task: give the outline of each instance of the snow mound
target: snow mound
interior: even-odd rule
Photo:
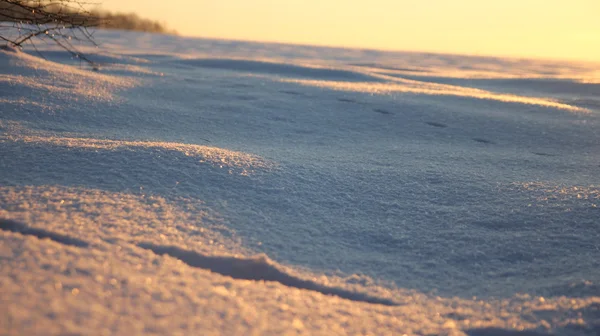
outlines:
[[[141,190],[137,192],[111,192],[92,188],[40,185],[20,187],[0,187],[0,203],[4,206],[0,210],[0,218],[26,224],[16,224],[4,223],[3,227],[6,231],[22,233],[58,241],[64,236],[71,240],[96,245],[102,242],[120,242],[136,244],[140,242],[150,242],[156,244],[180,244],[183,248],[199,250],[202,254],[227,250],[231,253],[240,253],[244,252],[230,230],[223,226],[220,214],[207,207],[202,200],[180,197],[164,197],[148,194]]]
[[[52,145],[72,148],[113,150],[120,149],[157,149],[180,152],[187,156],[199,158],[200,162],[207,163],[220,168],[235,168],[240,169],[240,174],[245,175],[251,174],[257,169],[266,169],[275,168],[275,164],[256,155],[214,147],[199,145],[168,142],[137,141],[115,140],[50,136],[24,135],[8,135],[6,136],[0,136],[0,141],[19,141],[27,143]]]
[[[98,101],[110,101],[114,99],[114,93],[120,89],[130,88],[136,85],[137,81],[131,78],[119,77],[89,71],[72,66],[53,62],[21,52],[8,52],[0,49],[0,68],[4,70],[0,77],[0,85],[7,87],[9,93],[21,95],[32,90],[40,91],[63,98],[70,98],[74,100],[78,97]]]
[[[137,243],[138,247],[148,250],[159,255],[166,255],[179,260],[192,267],[204,269],[236,279],[241,279],[259,281],[271,281],[280,283],[286,286],[318,292],[327,295],[331,295],[354,301],[391,306],[399,305],[391,299],[380,298],[370,295],[345,289],[322,285],[315,281],[302,278],[289,271],[263,254],[248,258],[244,257],[213,255],[206,255],[198,252],[187,250],[171,245],[158,245],[151,243]],[[91,244],[83,240],[66,235],[39,228],[31,227],[23,223],[13,220],[0,218],[0,231],[19,233],[23,235],[36,237],[40,239],[47,239],[64,245],[82,248],[88,248]]]

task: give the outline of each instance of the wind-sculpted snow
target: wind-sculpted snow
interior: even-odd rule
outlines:
[[[193,267],[197,267],[237,279],[241,279],[261,281],[274,281],[290,287],[318,292],[327,295],[332,295],[354,301],[392,306],[399,305],[390,299],[379,298],[361,293],[339,288],[324,286],[316,282],[298,277],[287,273],[265,255],[262,255],[251,258],[246,258],[219,256],[208,256],[190,251],[184,250],[175,246],[163,246],[146,243],[140,243],[138,246],[152,251],[157,254],[170,256],[176,258]]]
[[[94,150],[100,149],[107,150],[125,149],[134,150],[137,148],[144,149],[158,149],[179,152],[187,156],[199,158],[199,162],[205,162],[220,168],[225,168],[238,169],[241,175],[251,174],[255,169],[267,169],[274,168],[275,164],[259,157],[255,155],[214,147],[198,145],[166,142],[138,141],[113,140],[103,139],[81,138],[26,135],[17,137],[6,137],[0,136],[0,141],[20,141],[26,143],[61,146],[72,148],[78,148]]]
[[[52,95],[71,98],[72,96],[102,101],[109,101],[114,99],[113,93],[117,90],[133,87],[137,82],[133,79],[107,75],[49,61],[18,51],[12,51],[0,50],[0,67],[4,70],[0,77],[0,86],[12,93],[23,94],[25,90],[33,90],[45,92]]]
[[[47,186],[43,185],[22,187],[0,187],[0,218],[2,218],[2,230],[45,238],[61,242],[66,241],[73,241],[76,246],[86,245],[103,241],[112,243],[129,242],[136,244],[137,240],[154,243],[175,243],[183,247],[194,247],[199,251],[207,254],[222,251],[239,253],[243,251],[231,230],[224,226],[220,215],[203,204],[202,200],[179,197],[166,198],[145,193],[143,189],[136,192],[110,192],[91,188]]]
[[[354,301],[392,306],[399,305],[392,300],[374,296],[341,288],[326,286],[312,280],[304,279],[292,273],[286,272],[284,268],[271,260],[265,254],[249,258],[230,256],[208,255],[169,245],[159,245],[142,242],[136,245],[160,255],[166,255],[181,260],[189,266],[208,270],[212,272],[238,279],[261,281],[271,281],[280,283],[286,286],[314,291],[327,295],[332,295]],[[14,220],[0,218],[0,231],[13,232],[36,237],[40,239],[48,239],[64,245],[85,248],[90,246],[89,242],[62,234],[43,229],[32,227]]]
[[[577,112],[589,112],[588,108],[566,104],[551,98],[499,93],[492,91],[456,85],[432,83],[427,80],[423,81],[416,79],[406,79],[401,76],[397,77],[386,74],[362,72],[328,68],[320,68],[309,66],[239,59],[191,59],[178,61],[175,63],[198,67],[236,71],[254,74],[266,74],[280,76],[280,81],[335,90],[361,92],[375,94],[409,93],[416,94],[454,96],[498,101],[503,102],[536,105],[555,108]]]
[[[523,96],[511,94],[503,94],[479,89],[457,86],[405,80],[400,83],[376,83],[360,82],[356,83],[337,81],[311,80],[295,79],[280,79],[284,82],[297,83],[303,85],[336,90],[340,91],[359,92],[374,94],[382,94],[405,93],[431,95],[452,96],[490,100],[502,102],[535,105],[576,112],[590,112],[587,108],[580,107],[559,102],[553,99]]]
[[[599,334],[600,233],[598,229],[600,146],[597,64],[359,50],[212,40],[99,30],[100,51],[86,50],[99,65],[94,70],[59,49],[43,46],[38,51],[49,59],[41,60],[34,49],[0,51],[0,335],[106,334],[111,335],[301,335],[595,335]]]
[[[600,82],[600,64],[586,64],[551,62],[512,59],[478,58],[472,58],[458,57],[453,60],[449,58],[445,60],[441,54],[438,62],[424,61],[419,62],[415,59],[413,63],[405,68],[380,64],[365,63],[351,64],[372,70],[378,73],[399,77],[436,78],[446,81],[454,80],[461,81],[484,80],[522,80],[527,81],[552,79],[570,82],[591,84]],[[470,60],[469,64],[464,63]]]
[[[61,334],[93,332],[140,335],[149,333],[168,334],[198,330],[204,333],[227,334],[280,334],[289,330],[301,334],[323,335],[373,332],[382,335],[407,334],[435,334],[480,335],[504,333],[514,335],[537,333],[543,335],[552,333],[594,335],[600,326],[597,313],[600,298],[548,298],[519,295],[509,299],[494,300],[443,298],[400,289],[382,290],[369,285],[365,287],[356,284],[368,283],[368,278],[357,276],[348,278],[345,283],[334,277],[299,275],[264,256],[247,257],[236,241],[219,233],[219,218],[200,202],[190,199],[171,201],[159,197],[140,194],[114,193],[82,188],[40,187],[4,187],[0,189],[0,254],[3,324],[4,334]],[[377,295],[364,294],[367,289]]]
[[[255,74],[268,74],[277,75],[285,77],[297,77],[328,80],[340,80],[353,82],[364,81],[378,82],[382,79],[360,72],[330,68],[319,67],[261,61],[238,59],[190,59],[177,61],[176,64],[181,64],[190,66],[214,69],[238,71]]]
[[[270,43],[255,43],[251,42],[166,36],[150,36],[142,34],[122,34],[110,31],[99,31],[96,36],[105,37],[107,45],[113,45],[124,53],[146,59],[180,56],[186,58],[211,58],[220,57],[230,59],[255,59],[294,63],[328,63],[343,64],[378,70],[391,70],[413,74],[417,72],[434,76],[438,75],[459,78],[561,78],[580,82],[597,83],[600,79],[600,62],[569,62],[557,60],[538,60],[511,58],[455,55],[433,53],[392,51],[327,47]]]

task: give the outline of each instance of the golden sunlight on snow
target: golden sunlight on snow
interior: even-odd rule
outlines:
[[[555,108],[575,112],[582,112],[589,113],[588,109],[562,103],[556,101],[549,98],[540,98],[497,93],[480,89],[467,88],[458,86],[430,83],[407,80],[397,81],[403,83],[383,83],[361,82],[349,82],[317,80],[291,79],[280,79],[281,82],[295,83],[303,85],[342,91],[361,92],[375,94],[408,93],[430,95],[452,96],[491,100],[502,102],[526,104]]]
[[[0,51],[4,56],[0,58],[0,62],[9,64],[10,73],[0,74],[0,85],[25,86],[36,90],[71,99],[75,99],[79,96],[98,101],[112,101],[116,90],[130,88],[136,85],[137,81],[130,78],[113,76],[78,68],[74,66],[52,62],[41,58],[17,51],[12,52]]]
[[[166,250],[175,245],[180,246],[190,255],[215,261],[224,260],[260,260],[265,257],[248,259],[238,243],[211,230],[220,226],[218,216],[198,200],[187,199],[169,200],[156,196],[109,192],[95,189],[52,186],[0,187],[0,217],[6,230],[0,231],[0,265],[2,272],[3,301],[16,303],[3,312],[1,320],[5,334],[66,334],[85,333],[137,335],[186,333],[191,330],[202,330],[204,334],[227,335],[272,334],[315,335],[356,334],[398,335],[407,334],[467,335],[464,330],[488,332],[505,328],[521,331],[536,329],[542,332],[550,328],[549,320],[557,328],[572,326],[587,327],[583,318],[590,318],[600,302],[598,298],[534,297],[526,294],[516,295],[510,299],[446,298],[403,289],[381,291],[379,295],[388,297],[398,303],[394,306],[364,303],[284,285],[278,282],[236,279],[190,265],[177,257],[152,253],[146,246],[161,246]],[[318,276],[312,280],[327,286],[349,286],[334,277]],[[16,227],[7,219],[29,224]],[[290,272],[289,277],[307,276]],[[289,269],[265,260],[283,270]]]

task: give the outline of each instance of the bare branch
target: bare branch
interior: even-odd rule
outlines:
[[[0,39],[10,45],[20,47],[29,42],[37,50],[33,42],[34,38],[50,41],[67,51],[72,55],[85,61],[94,66],[95,64],[75,48],[71,41],[85,42],[97,46],[87,28],[99,26],[100,20],[85,8],[94,4],[78,0],[0,0],[0,21],[4,21],[0,28],[4,28],[0,33]]]

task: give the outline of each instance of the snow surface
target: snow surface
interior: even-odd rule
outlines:
[[[101,64],[97,72],[52,46],[38,47],[46,61],[34,51],[0,50],[0,335],[87,334],[214,334],[229,335],[298,334],[597,335],[600,328],[600,64],[591,64],[358,50],[196,39],[117,31],[98,31],[96,37],[103,46],[89,57]]]

